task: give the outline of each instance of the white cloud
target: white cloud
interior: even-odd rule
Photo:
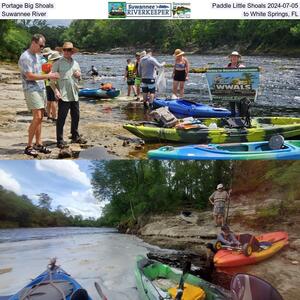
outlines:
[[[21,186],[17,180],[10,174],[1,169],[0,170],[0,184],[6,189],[15,192],[15,193],[20,195],[22,194],[21,190]]]
[[[88,190],[82,192],[76,191],[72,191],[69,195],[65,195],[63,199],[58,199],[55,204],[60,205],[66,208],[70,211],[72,215],[81,215],[85,218],[92,217],[96,218],[96,219],[100,217],[101,215],[103,204],[99,204],[95,198],[94,197],[92,191],[92,189],[86,189]]]
[[[90,180],[86,174],[80,170],[79,166],[74,162],[65,160],[66,161],[56,160],[45,160],[41,161],[36,161],[36,166],[37,170],[42,171],[47,171],[53,173],[57,176],[63,177],[69,180],[76,182],[78,182],[86,186],[90,186]]]

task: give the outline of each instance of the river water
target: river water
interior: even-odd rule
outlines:
[[[58,263],[65,271],[73,276],[88,292],[93,299],[100,299],[94,287],[94,281],[99,282],[109,299],[126,299],[135,300],[139,299],[137,291],[135,287],[134,270],[136,256],[158,248],[154,246],[150,246],[134,236],[117,233],[114,229],[106,228],[38,228],[34,229],[12,229],[0,230],[0,295],[6,295],[15,293],[23,287],[33,278],[34,278],[45,270],[50,258],[57,257]]]
[[[257,99],[252,108],[252,116],[258,116],[277,115],[296,116],[300,116],[300,60],[297,58],[275,57],[267,56],[244,56],[243,63],[247,66],[258,66],[262,67],[260,78],[260,87]],[[95,88],[102,82],[112,82],[114,86],[121,89],[122,96],[126,96],[127,90],[126,82],[124,79],[124,72],[127,58],[135,59],[129,55],[116,55],[104,54],[82,55],[78,54],[76,58],[81,66],[84,75],[92,65],[96,66],[101,76],[95,83],[86,76],[84,83],[84,87]],[[188,99],[209,103],[209,97],[205,74],[199,74],[191,73],[189,81],[186,83],[185,96]],[[208,55],[187,55],[192,68],[197,68],[209,65],[212,67],[222,67],[227,64],[228,58],[224,56]],[[117,118],[126,120],[134,118],[144,120],[145,116],[142,112],[132,115],[132,112],[128,112],[124,106],[123,110],[117,114]],[[166,68],[167,88],[167,96],[171,96],[172,92],[172,68]],[[172,55],[159,55],[155,57],[161,62],[165,61],[168,65],[174,62]],[[224,106],[228,106],[227,102],[219,104]]]

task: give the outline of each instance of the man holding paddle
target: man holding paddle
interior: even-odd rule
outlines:
[[[226,204],[229,200],[229,194],[224,190],[224,186],[221,183],[217,185],[217,189],[209,198],[210,203],[214,206],[213,210],[213,214],[216,227],[225,225],[225,214]]]

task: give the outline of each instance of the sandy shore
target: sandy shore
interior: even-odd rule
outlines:
[[[114,158],[119,159],[141,157],[146,156],[139,151],[135,150],[136,143],[131,143],[124,145],[124,141],[117,136],[136,138],[121,127],[126,120],[118,117],[124,107],[133,103],[133,98],[121,97],[111,101],[104,101],[96,104],[92,104],[86,101],[81,101],[80,106],[80,111],[81,115],[79,128],[81,133],[88,141],[87,145],[70,144],[70,149],[74,158],[82,155],[82,158],[103,159],[109,159]],[[32,157],[23,154],[27,141],[27,132],[31,119],[31,115],[27,110],[18,69],[16,64],[0,63],[0,159],[31,159]],[[49,155],[39,154],[38,159],[53,159],[58,158],[60,152],[56,145],[56,130],[55,125],[51,122],[43,121],[42,135],[44,143],[53,151]],[[70,131],[70,117],[68,116],[64,132],[66,141],[68,141],[68,134]],[[82,151],[88,148],[90,150],[84,154]],[[136,103],[138,107],[143,103]],[[90,148],[95,147],[92,152]]]

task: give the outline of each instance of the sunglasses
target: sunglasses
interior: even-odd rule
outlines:
[[[38,44],[40,49],[44,49],[45,47],[45,45],[44,44],[40,45],[42,44]]]
[[[65,51],[69,52],[73,51],[73,48],[66,48],[62,50]]]

